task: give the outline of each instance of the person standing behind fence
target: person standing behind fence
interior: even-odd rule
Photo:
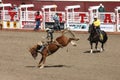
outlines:
[[[61,30],[60,27],[60,20],[57,12],[53,17],[54,23],[55,21],[54,25],[54,29],[56,29],[60,31]]]
[[[39,11],[38,10],[35,16],[36,26],[34,29],[35,30],[39,30],[39,26],[41,25],[42,19],[42,14],[41,16]]]
[[[105,12],[105,9],[103,5],[102,4],[98,5],[100,6],[98,9],[99,12]]]

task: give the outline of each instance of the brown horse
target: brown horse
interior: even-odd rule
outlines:
[[[62,33],[62,35],[56,38],[55,41],[54,40],[51,44],[50,42],[48,45],[47,44],[41,53],[38,51],[40,49],[40,45],[38,44],[34,45],[31,49],[30,47],[30,50],[29,50],[31,54],[34,59],[37,57],[37,56],[39,52],[42,56],[41,60],[39,62],[38,67],[43,68],[45,63],[46,57],[52,54],[58,50],[59,48],[67,46],[70,42],[79,40],[80,39],[76,38],[74,34],[72,34],[74,33],[69,30],[64,30]],[[73,45],[75,46],[77,44],[74,43]]]

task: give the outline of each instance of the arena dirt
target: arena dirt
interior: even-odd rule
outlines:
[[[59,49],[57,52],[47,58],[45,67],[44,69],[40,69],[36,67],[40,59],[41,55],[38,56],[36,60],[34,60],[28,50],[28,49],[39,41],[43,39],[46,35],[46,33],[45,32],[21,31],[0,31],[0,80],[120,80],[120,50],[120,35],[108,35],[108,39],[109,38],[106,44],[105,45],[105,51],[101,53],[97,52],[91,54],[90,52],[89,54],[90,48],[90,46],[88,40],[87,42],[88,34],[78,34],[78,33],[75,35],[81,39],[77,42],[77,46],[75,47],[70,44],[67,47]],[[55,38],[61,34],[58,32],[56,33],[55,31],[54,36]]]

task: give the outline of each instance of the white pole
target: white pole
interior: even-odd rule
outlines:
[[[43,9],[43,29],[45,29],[45,20],[46,22],[45,17],[45,9],[43,7],[42,11]]]
[[[2,12],[3,17],[3,21],[5,20],[5,16],[4,18],[5,14],[5,11],[4,6]]]
[[[22,30],[23,25],[22,27],[22,11],[20,7],[20,27]]]
[[[116,31],[119,31],[119,18],[118,9],[115,9],[116,17]]]

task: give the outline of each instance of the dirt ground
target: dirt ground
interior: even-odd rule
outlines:
[[[120,35],[110,35],[109,33],[108,38],[109,38],[106,44],[105,45],[105,51],[101,53],[98,52],[94,53],[88,53],[90,49],[90,46],[88,40],[87,42],[88,34],[78,34],[78,33],[75,35],[81,39],[77,42],[77,46],[75,47],[70,44],[67,47],[59,49],[57,52],[52,55],[48,57],[46,63],[45,68],[41,69],[40,69],[36,67],[38,63],[41,56],[40,54],[35,61],[31,55],[28,51],[28,48],[32,46],[38,42],[38,41],[43,39],[46,35],[46,33],[44,32],[36,32],[14,31],[0,31],[0,80],[120,80]],[[61,34],[59,33],[54,33],[54,36],[56,37]],[[67,51],[68,49],[68,53]]]

